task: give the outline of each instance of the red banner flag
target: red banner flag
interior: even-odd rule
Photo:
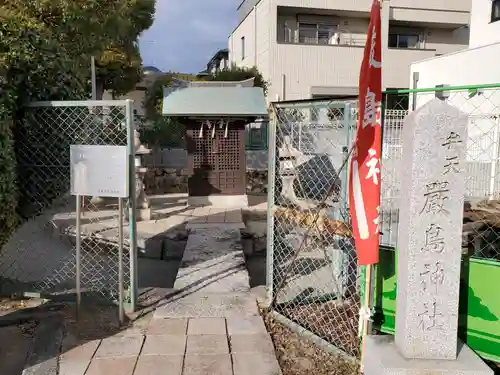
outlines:
[[[350,166],[349,181],[349,203],[355,244],[359,265],[365,265],[376,264],[379,259],[379,231],[380,184],[381,130],[382,75],[381,64],[381,5],[379,0],[374,0],[372,5],[370,21],[360,74],[359,89],[359,117],[357,127],[356,139]]]

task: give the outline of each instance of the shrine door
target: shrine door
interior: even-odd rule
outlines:
[[[245,147],[245,125],[242,121],[238,123],[230,123],[227,131],[217,125],[215,130],[204,127],[200,135],[200,123],[193,123],[186,127],[186,137],[188,153],[189,195],[194,196],[225,195],[241,195],[246,194],[246,170]]]

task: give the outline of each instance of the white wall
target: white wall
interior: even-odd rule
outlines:
[[[235,63],[239,66],[244,66],[251,67],[255,65],[255,49],[256,45],[255,30],[255,13],[253,10],[231,35],[229,41],[230,59],[231,63]],[[243,56],[241,37],[244,37],[244,45],[245,55]]]
[[[500,69],[498,69],[498,58],[500,55],[500,42],[492,45],[473,48],[414,63],[411,67],[411,74],[414,72],[419,72],[419,78],[418,87],[421,88],[433,87],[440,84],[447,84],[455,86],[482,84],[500,83]],[[408,78],[411,87],[412,75]]]
[[[484,45],[500,42],[500,21],[490,23],[491,19],[492,0],[473,0],[470,26],[471,30],[470,45],[471,48]]]
[[[229,51],[229,64],[234,64],[244,67],[250,67],[257,66],[260,72],[265,79],[269,80],[270,76],[270,58],[269,54],[270,42],[270,35],[272,24],[269,18],[270,0],[261,0],[250,12],[229,37],[228,45]],[[245,58],[242,59],[242,45],[241,38],[245,37]]]

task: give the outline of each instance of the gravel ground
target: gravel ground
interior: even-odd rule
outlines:
[[[338,356],[325,351],[314,343],[305,339],[275,320],[270,315],[264,316],[264,318],[267,328],[273,340],[277,357],[284,375],[359,375],[359,366],[351,362],[345,360]]]

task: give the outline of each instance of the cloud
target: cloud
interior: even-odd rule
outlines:
[[[141,54],[145,65],[152,65],[164,71],[177,71],[187,73],[196,73],[204,69],[208,61],[216,51],[222,48],[227,48],[229,33],[236,27],[237,17],[237,7],[242,0],[157,0],[155,20],[153,26],[148,30],[144,32],[140,39]]]

